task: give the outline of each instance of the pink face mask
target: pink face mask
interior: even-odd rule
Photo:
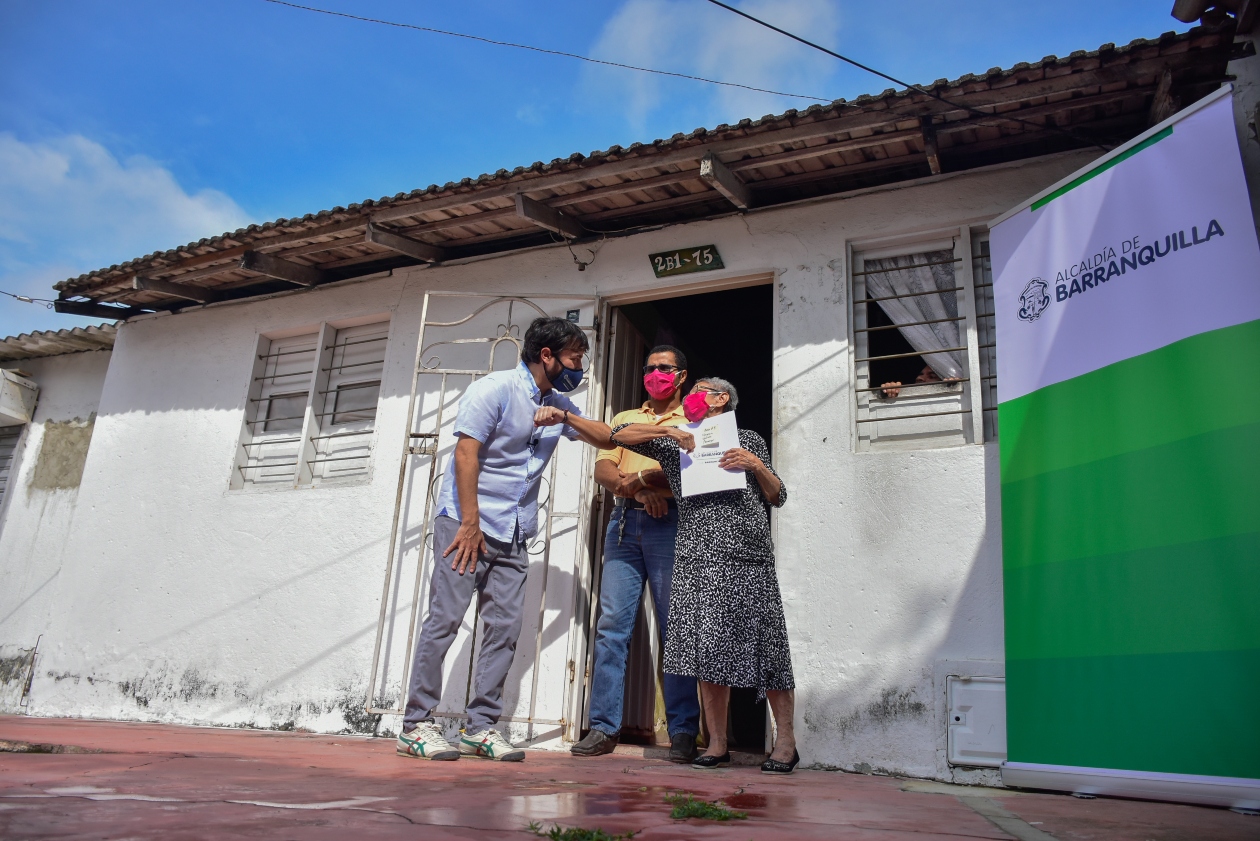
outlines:
[[[656,370],[645,375],[643,380],[645,388],[652,399],[664,399],[670,396],[675,388],[675,374]]]
[[[695,392],[685,397],[682,404],[685,416],[688,421],[694,423],[704,418],[710,409],[707,400],[707,396],[705,392]]]

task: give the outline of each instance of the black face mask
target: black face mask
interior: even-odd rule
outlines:
[[[576,369],[569,368],[562,363],[558,357],[553,357],[560,369],[556,375],[544,372],[555,390],[563,393],[570,392],[579,386],[583,378],[583,372],[580,368]]]

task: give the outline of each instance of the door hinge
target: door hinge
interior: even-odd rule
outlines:
[[[600,342],[602,326],[600,317],[597,314],[593,319],[593,324],[596,343]]]
[[[569,678],[569,682],[572,683],[575,681],[576,674],[575,661],[571,659],[568,662]]]

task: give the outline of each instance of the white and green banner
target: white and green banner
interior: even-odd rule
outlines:
[[[991,234],[996,308],[1007,668],[1008,750],[1011,765],[1230,778],[1236,783],[1260,779],[1260,253],[1236,137],[1230,92],[1227,88],[1201,101],[994,222]]]

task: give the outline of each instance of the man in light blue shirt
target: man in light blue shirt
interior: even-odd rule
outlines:
[[[471,384],[459,402],[455,427],[458,442],[443,479],[434,528],[435,549],[444,547],[443,560],[435,563],[430,587],[429,613],[417,640],[403,728],[396,747],[400,754],[425,759],[457,759],[462,753],[502,761],[519,761],[525,758],[495,728],[502,711],[502,691],[520,633],[528,559],[525,543],[537,533],[537,503],[541,476],[562,434],[572,439],[582,437],[566,425],[534,426],[535,413],[545,406],[576,416],[581,413],[563,393],[575,389],[582,379],[582,361],[590,343],[578,325],[560,318],[538,318],[524,336],[521,363],[512,370],[494,372]],[[467,724],[457,750],[447,743],[432,716],[441,696],[442,662],[457,633],[475,590],[478,595],[482,628]]]

